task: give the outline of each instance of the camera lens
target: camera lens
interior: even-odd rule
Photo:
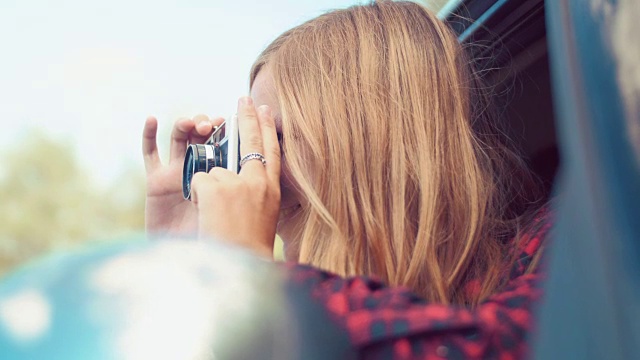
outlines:
[[[182,181],[183,193],[183,197],[188,200],[191,199],[191,182],[195,173],[200,172],[207,172],[216,165],[215,147],[213,145],[193,144],[188,146],[185,157],[183,168],[183,177]]]

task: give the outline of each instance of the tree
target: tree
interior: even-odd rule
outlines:
[[[0,275],[18,265],[48,252],[70,247],[92,240],[106,239],[133,232],[142,232],[144,225],[144,178],[141,171],[130,170],[109,189],[101,189],[92,183],[75,159],[73,148],[37,132],[30,132],[30,138],[0,156],[5,164],[0,179],[0,235]]]

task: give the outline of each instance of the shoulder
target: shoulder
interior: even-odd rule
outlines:
[[[474,358],[510,356],[521,357],[527,352],[526,340],[534,322],[533,311],[542,294],[541,284],[544,276],[540,270],[529,274],[526,270],[543,251],[545,239],[552,225],[553,214],[549,207],[545,207],[536,214],[533,220],[516,243],[517,258],[507,282],[501,291],[486,299],[474,309],[430,303],[411,292],[407,287],[389,286],[374,278],[361,276],[345,278],[305,265],[290,263],[281,265],[291,283],[305,290],[313,302],[319,302],[337,326],[348,333],[351,342],[360,355],[366,357],[384,356],[407,358],[435,356]]]
[[[319,303],[336,327],[336,331],[346,332],[353,347],[361,358],[439,358],[443,357],[462,358],[510,357],[521,358],[527,351],[526,339],[533,326],[533,307],[542,296],[539,274],[527,274],[510,281],[501,292],[490,297],[474,309],[457,306],[430,303],[412,293],[407,287],[388,286],[378,280],[366,277],[343,278],[305,265],[287,264],[286,268],[291,274],[291,279],[301,285],[308,295],[309,301]]]
[[[508,278],[511,280],[539,269],[539,263],[544,255],[549,233],[554,223],[555,215],[550,204],[546,204],[536,211],[530,222],[525,225],[523,230],[519,236],[513,241],[514,245],[515,259],[511,266]]]

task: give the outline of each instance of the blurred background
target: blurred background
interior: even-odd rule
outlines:
[[[101,242],[143,232],[145,183],[140,138],[145,117],[155,115],[160,123],[158,143],[162,155],[166,160],[171,127],[176,118],[204,113],[210,116],[233,114],[238,98],[248,93],[248,74],[251,64],[263,48],[284,31],[323,12],[368,1],[342,0],[274,0],[270,1],[176,0],[87,2],[82,0],[47,1],[23,0],[1,0],[0,5],[0,42],[3,54],[0,61],[0,277],[15,267],[43,254],[89,242]],[[419,1],[435,11],[456,0]],[[276,256],[281,256],[280,244]]]

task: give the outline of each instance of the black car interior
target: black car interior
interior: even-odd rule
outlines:
[[[503,110],[502,118],[511,136],[529,158],[531,166],[554,193],[552,231],[546,246],[547,278],[543,286],[544,297],[537,314],[538,331],[532,342],[533,359],[636,359],[640,353],[640,228],[640,155],[633,131],[640,124],[640,83],[633,82],[640,70],[638,34],[640,9],[636,0],[598,1],[564,0],[453,0],[441,16],[456,30],[460,40],[475,50],[480,70],[487,72],[487,78],[497,90]],[[556,175],[561,164],[561,177]]]
[[[444,18],[458,35],[460,41],[464,44],[474,44],[469,46],[476,62],[477,71],[482,71],[488,84],[498,96],[497,106],[508,135],[521,149],[526,156],[530,166],[544,182],[547,193],[549,193],[559,166],[559,161],[554,121],[545,20],[544,0],[504,1],[471,0],[462,2]]]

